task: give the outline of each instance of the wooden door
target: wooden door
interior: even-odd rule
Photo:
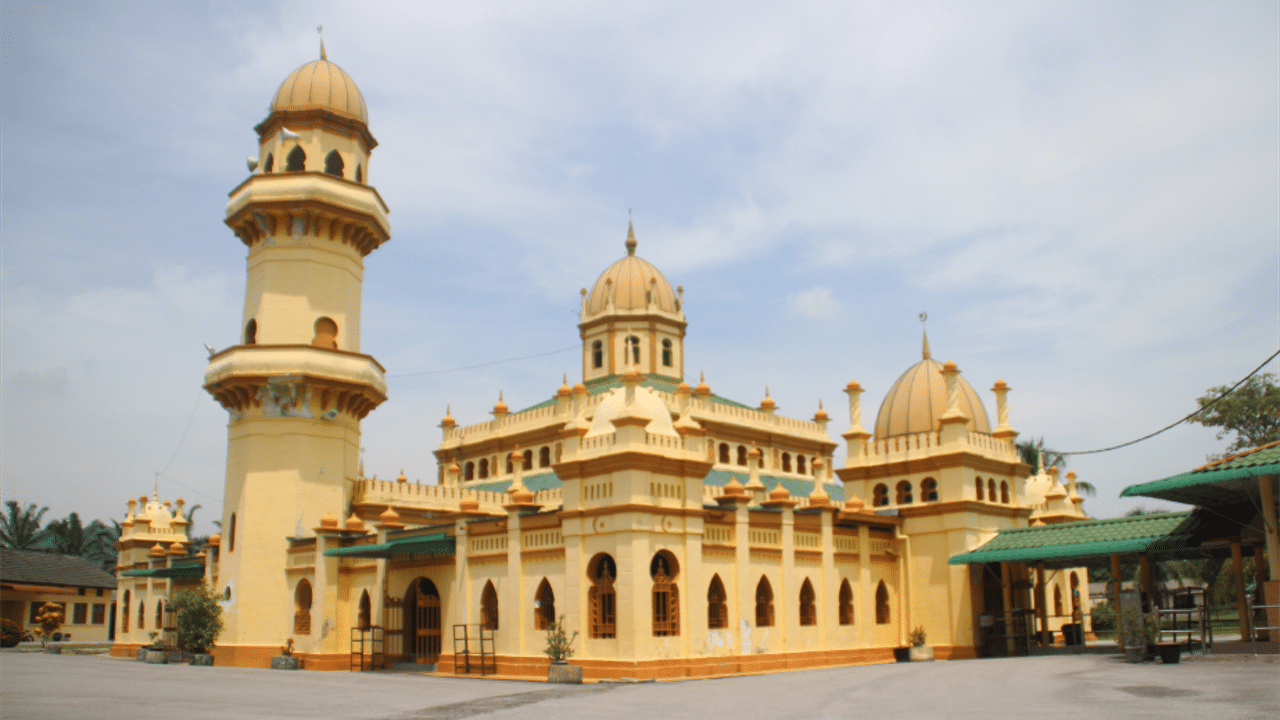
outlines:
[[[415,618],[416,635],[414,647],[414,653],[419,662],[424,662],[428,659],[433,659],[439,656],[441,648],[440,609],[440,599],[438,595],[425,593],[420,589],[416,599]]]

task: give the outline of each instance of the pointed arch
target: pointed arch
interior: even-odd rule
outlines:
[[[480,602],[480,623],[482,627],[497,630],[499,626],[499,615],[498,596],[492,580],[488,580],[482,590]]]
[[[129,610],[131,606],[131,590],[125,590],[121,607],[124,608],[121,619],[122,624],[121,633],[129,633],[129,620],[130,614]]]
[[[371,600],[369,594],[368,589],[364,589],[360,598],[357,622],[359,629],[369,629],[372,625],[372,613]]]
[[[878,584],[875,593],[875,602],[876,624],[889,624],[891,619],[889,599],[889,594],[886,585],[882,579]]]
[[[773,591],[766,576],[762,576],[757,586],[755,597],[756,627],[772,627],[774,623]]]
[[[550,451],[549,446],[542,446],[539,451],[538,468],[545,468],[551,466]]]
[[[730,464],[730,451],[728,443],[720,443],[718,449],[719,462],[723,464]]]
[[[416,577],[407,587],[401,603],[403,646],[408,654],[417,658],[437,658],[441,651],[441,603],[438,589],[430,579],[423,577]]]
[[[675,579],[678,569],[675,558],[670,552],[663,550],[655,554],[651,561],[650,572],[653,583],[652,588],[652,629],[654,637],[679,636],[679,593]]]
[[[981,477],[975,477],[975,492],[977,501],[982,501],[984,498],[984,485],[983,481]]]
[[[345,165],[343,159],[337,150],[332,150],[326,155],[325,162],[325,173],[339,177],[343,177]]]
[[[256,319],[251,318],[246,324],[244,332],[244,336],[243,340],[244,344],[249,345],[256,344],[256,338],[257,326]]]
[[[994,479],[988,479],[987,483],[988,495],[988,502],[997,502],[998,496],[995,481]]]
[[[801,626],[811,626],[816,625],[817,619],[815,595],[813,587],[809,579],[806,577],[800,589],[799,598],[799,618]]]
[[[535,629],[543,630],[556,621],[555,606],[555,596],[548,579],[544,577],[537,588],[534,605],[535,617]]]
[[[355,182],[359,183],[363,183],[363,177],[361,165],[357,164],[354,175]]]
[[[801,454],[797,454],[795,459],[796,461],[796,472],[799,474],[806,474],[806,457]]]
[[[312,586],[307,579],[303,579],[298,582],[295,591],[295,611],[293,633],[299,635],[309,635],[311,631]]]
[[[838,603],[839,601],[839,625],[854,625],[853,591],[849,581],[847,578],[843,580],[839,590]]]
[[[1061,586],[1055,583],[1053,595],[1053,614],[1055,617],[1063,615],[1063,602]]]
[[[295,146],[288,154],[286,160],[286,172],[299,172],[305,170],[306,154],[300,146]]]
[[[263,166],[265,173],[272,173],[274,170],[274,157],[272,153],[268,153],[265,162]]]
[[[478,471],[478,477],[481,479],[486,479],[489,475],[489,462],[487,458],[479,460]]]
[[[791,457],[790,453],[784,452],[781,457],[782,472],[791,472]]]
[[[588,577],[592,584],[587,595],[591,619],[589,631],[591,638],[616,638],[616,597],[614,583],[617,571],[616,563],[612,557],[606,553],[599,553],[588,563]]]
[[[157,600],[155,607],[155,622],[154,626],[155,630],[160,631],[164,629],[164,608],[162,600]]]
[[[1009,486],[1007,481],[1001,481],[1000,486],[1000,502],[1004,504],[1009,504],[1010,502]]]
[[[475,465],[474,461],[467,461],[464,466],[464,473],[463,478],[466,482],[475,479]]]
[[[146,603],[145,599],[141,599],[138,601],[137,624],[137,629],[140,631],[145,629]]]
[[[747,466],[747,448],[743,445],[738,445],[736,449],[736,461],[738,466]]]
[[[523,451],[522,458],[522,471],[528,471],[533,470],[533,452],[530,448]]]
[[[708,608],[708,629],[724,629],[728,627],[727,603],[727,595],[723,583],[718,574],[714,574],[709,585],[707,596]]]

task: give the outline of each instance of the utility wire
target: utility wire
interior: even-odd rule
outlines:
[[[1058,454],[1063,456],[1101,453],[1133,445],[1165,432],[1201,414],[1219,402],[1241,385],[1255,375],[1280,354],[1279,349],[1250,373],[1207,404],[1177,421],[1161,429],[1139,438],[1122,444],[1095,450],[1081,451],[1059,452]]]
[[[203,388],[197,394],[196,402],[174,454],[166,465],[163,470],[159,471],[156,475],[163,475],[171,466],[178,455],[191,427],[199,405],[201,397],[204,393]]]
[[[394,378],[433,375],[487,367],[504,363],[525,360],[548,356],[565,352],[577,348],[578,343],[570,346],[547,352],[527,356],[508,358],[475,365],[448,369],[397,374],[385,376],[389,378]]]

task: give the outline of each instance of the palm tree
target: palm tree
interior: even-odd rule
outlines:
[[[81,555],[87,540],[85,529],[77,512],[71,512],[67,518],[53,521],[45,528],[50,540],[49,550],[58,554],[77,556]]]
[[[35,549],[40,542],[44,540],[47,530],[39,528],[44,514],[48,511],[48,507],[37,507],[34,503],[21,510],[16,501],[11,500],[6,502],[7,514],[0,517],[0,542],[6,547],[17,549]]]
[[[94,520],[85,529],[85,540],[80,553],[82,557],[98,564],[107,572],[113,572],[118,556],[115,545],[120,535],[118,522],[114,528],[107,526],[99,520]]]
[[[1020,442],[1016,442],[1016,446],[1021,459],[1025,464],[1030,465],[1036,474],[1047,468],[1041,466],[1041,458],[1048,468],[1055,466],[1062,470],[1066,467],[1067,461],[1066,457],[1063,453],[1047,448],[1043,436],[1037,439],[1033,438]],[[1076,480],[1077,491],[1086,496],[1096,496],[1097,492],[1096,486],[1087,481]]]

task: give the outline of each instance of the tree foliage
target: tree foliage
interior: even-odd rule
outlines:
[[[1204,396],[1196,398],[1201,411],[1190,420],[1207,427],[1221,428],[1216,437],[1221,440],[1234,433],[1234,440],[1226,449],[1226,454],[1239,452],[1280,440],[1280,387],[1273,373],[1264,373],[1254,376],[1207,409],[1208,405],[1228,391],[1228,386],[1211,387]],[[1210,455],[1210,460],[1219,459]]]
[[[1057,466],[1060,470],[1065,468],[1067,461],[1066,457],[1063,453],[1047,448],[1043,436],[1039,438],[1032,438],[1015,444],[1023,463],[1030,465],[1035,473],[1039,473],[1049,467]],[[1076,480],[1077,491],[1086,496],[1096,496],[1097,489],[1091,482]],[[1045,467],[1041,467],[1041,458],[1043,458]]]
[[[44,514],[48,511],[48,507],[38,507],[34,504],[30,504],[23,510],[15,500],[5,502],[7,510],[5,514],[0,516],[0,542],[6,547],[22,550],[38,549],[39,544],[45,539],[46,530],[40,527]]]
[[[206,654],[215,643],[222,630],[221,608],[216,597],[211,593],[207,586],[203,584],[196,588],[179,592],[173,601],[173,607],[176,613],[177,635],[178,647],[192,653]]]

